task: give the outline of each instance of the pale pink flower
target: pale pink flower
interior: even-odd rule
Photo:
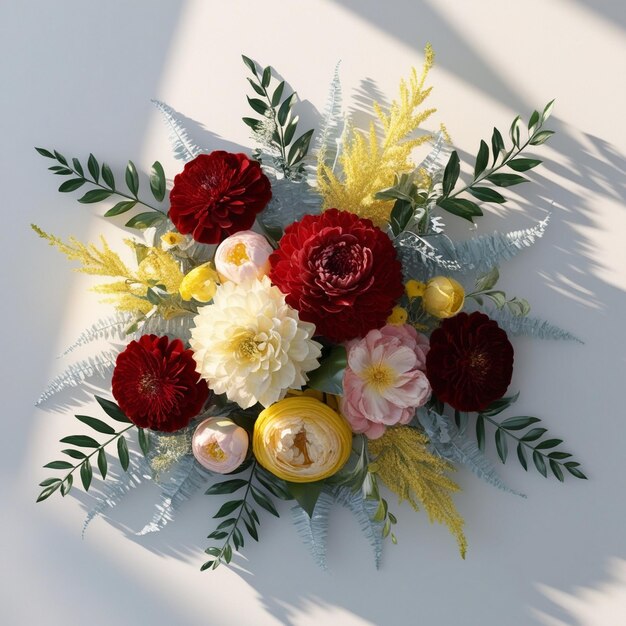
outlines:
[[[426,357],[429,347],[428,339],[409,325],[394,326],[388,325],[382,328],[369,331],[363,339],[349,342],[347,346],[348,363],[343,380],[343,395],[341,409],[355,433],[365,433],[368,438],[373,439],[382,436],[387,426],[410,423],[417,408],[426,403],[431,394],[431,388],[425,373]]]
[[[228,418],[222,417],[212,417],[205,420],[198,425],[192,437],[192,451],[197,461],[207,469],[220,474],[230,473],[240,466],[245,459],[249,448],[249,439],[246,430],[236,424]]]
[[[229,280],[238,284],[246,280],[255,279],[260,279],[270,271],[269,255],[274,251],[266,238],[255,232],[248,230],[238,232],[224,239],[217,248],[214,261],[217,270],[223,280]]]

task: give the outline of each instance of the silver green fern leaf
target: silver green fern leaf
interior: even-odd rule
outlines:
[[[405,274],[415,279],[426,280],[440,271],[442,267],[455,272],[487,272],[502,261],[511,259],[524,249],[534,244],[538,238],[543,236],[549,221],[549,216],[534,226],[526,229],[505,233],[496,232],[475,237],[455,244],[449,237],[441,234],[426,237],[429,245],[437,251],[434,255],[431,249],[425,246],[422,239],[405,239],[397,245]]]
[[[205,485],[209,476],[196,461],[192,454],[183,458],[174,469],[169,472],[166,480],[160,481],[161,489],[160,501],[156,505],[156,509],[152,521],[144,526],[142,530],[136,533],[138,536],[160,531],[168,522],[172,521],[178,508],[201,488]]]
[[[490,309],[484,311],[488,316],[496,321],[500,327],[513,336],[518,336],[522,335],[534,337],[540,339],[567,340],[574,341],[582,344],[584,342],[574,335],[540,318],[527,316],[522,317],[513,315],[506,309],[499,310],[495,309]]]
[[[80,360],[70,365],[58,376],[54,378],[41,395],[35,404],[38,406],[49,399],[56,394],[69,387],[76,387],[88,379],[98,375],[104,377],[109,376],[114,368],[116,359],[120,350],[111,349],[102,351],[85,359]]]
[[[312,516],[310,517],[303,508],[297,505],[291,508],[292,520],[298,534],[311,553],[318,566],[325,570],[327,567],[326,557],[327,551],[327,538],[329,526],[329,514],[334,502],[332,495],[323,490],[316,503]]]
[[[354,492],[347,487],[339,487],[334,490],[333,495],[334,499],[341,504],[347,507],[355,516],[363,533],[373,549],[376,568],[379,569],[382,555],[383,535],[383,529],[384,523],[373,520],[379,504],[375,501],[366,499],[363,495],[361,491]]]
[[[342,105],[342,89],[339,72],[340,61],[335,68],[321,125],[321,129],[316,142],[316,149],[318,162],[322,162],[334,172],[341,147],[341,142],[345,127],[345,123]]]
[[[101,493],[96,498],[96,502],[89,511],[83,524],[82,534],[83,538],[90,523],[98,516],[104,513],[106,509],[115,507],[131,490],[150,479],[150,469],[146,460],[143,455],[137,454],[131,454],[129,467],[127,471],[122,473],[115,479],[109,476],[107,480],[103,485]]]
[[[422,169],[426,171],[436,184],[442,178],[444,169],[449,157],[451,151],[451,147],[445,139],[443,132],[439,131],[435,136],[433,146],[428,154],[422,162],[417,167],[415,171]]]
[[[321,209],[321,197],[305,180],[293,181],[286,178],[276,178],[266,170],[272,184],[272,199],[266,208],[258,217],[264,227],[272,231],[276,229],[283,230],[292,223],[301,220],[306,214],[318,214]]]
[[[191,336],[191,330],[194,325],[194,315],[189,315],[179,316],[169,319],[164,319],[160,316],[154,315],[146,320],[137,334],[139,336],[146,334],[168,335],[172,337],[178,338],[185,342],[187,342]]]
[[[125,328],[132,322],[132,316],[128,313],[117,312],[115,315],[101,318],[89,327],[82,331],[75,341],[63,352],[61,356],[65,356],[77,349],[95,341],[102,340],[113,340],[124,341],[126,338]]]
[[[525,495],[510,488],[501,479],[492,463],[481,451],[475,442],[461,434],[455,423],[446,416],[424,408],[420,408],[417,413],[417,418],[429,439],[433,452],[451,462],[463,464],[482,480],[503,491],[517,495],[525,498]]]
[[[151,101],[161,113],[169,130],[170,136],[170,141],[176,158],[185,162],[192,160],[202,152],[202,149],[196,145],[189,135],[175,111],[166,104],[158,100],[154,99]]]

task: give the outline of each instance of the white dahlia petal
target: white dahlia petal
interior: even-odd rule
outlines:
[[[258,402],[266,407],[283,398],[289,388],[299,389],[308,381],[307,373],[319,366],[321,345],[311,339],[316,329],[313,324],[299,320],[298,312],[287,305],[284,296],[277,287],[273,286],[267,277],[237,284],[228,281],[218,288],[211,305],[202,307],[194,320],[190,343],[199,372],[212,390],[219,394],[225,393],[229,399],[244,408],[249,408]]]

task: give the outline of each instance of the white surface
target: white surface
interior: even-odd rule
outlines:
[[[0,620],[5,625],[110,624],[340,624],[344,626],[423,624],[501,626],[582,624],[608,626],[626,623],[626,515],[624,375],[626,295],[624,125],[625,12],[621,0],[429,1],[262,2],[26,1],[0,3],[2,234],[2,358],[0,362],[4,426],[1,439],[2,565]],[[437,54],[432,101],[464,156],[471,156],[494,124],[506,129],[517,111],[526,114],[556,96],[553,142],[536,152],[546,161],[523,190],[525,201],[483,219],[480,229],[526,226],[552,206],[553,221],[544,241],[501,269],[507,292],[529,298],[535,312],[584,338],[586,345],[517,340],[514,387],[523,390],[516,412],[544,417],[546,424],[584,464],[591,480],[559,483],[522,470],[513,458],[501,471],[508,484],[529,494],[526,500],[500,493],[462,470],[458,477],[465,491],[456,500],[467,522],[468,557],[460,561],[452,538],[406,506],[398,507],[400,547],[386,546],[381,571],[375,571],[369,549],[350,516],[341,509],[333,513],[328,574],[318,569],[298,539],[286,513],[281,520],[262,518],[261,544],[247,546],[239,568],[198,573],[215,502],[199,494],[180,514],[176,522],[154,537],[134,538],[131,533],[151,514],[149,489],[116,509],[112,522],[97,520],[82,542],[83,498],[34,503],[43,463],[55,457],[59,438],[72,429],[70,412],[34,410],[32,402],[61,365],[54,356],[104,309],[86,289],[92,281],[71,273],[66,261],[36,238],[27,226],[34,221],[58,235],[92,239],[104,228],[100,207],[78,205],[73,194],[56,194],[58,182],[31,146],[42,145],[84,158],[92,151],[120,172],[129,157],[144,171],[159,158],[171,179],[181,166],[171,158],[165,129],[149,101],[159,97],[192,120],[193,136],[209,148],[251,145],[240,117],[247,114],[245,70],[238,55],[242,52],[279,69],[301,96],[304,124],[317,121],[335,63],[341,58],[345,95],[356,103],[361,79],[369,79],[389,98],[412,64],[419,65],[424,42],[431,41]]]

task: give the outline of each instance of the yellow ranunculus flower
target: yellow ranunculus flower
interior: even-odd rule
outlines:
[[[407,296],[411,299],[418,297],[421,297],[424,293],[425,288],[425,284],[419,281],[413,279],[408,281],[405,285],[405,291]]]
[[[462,286],[454,279],[442,276],[432,278],[427,283],[422,299],[423,306],[427,313],[440,319],[449,318],[460,312],[463,306],[465,294]]]
[[[352,432],[346,420],[327,405],[312,397],[301,396],[286,398],[270,406],[261,412],[254,425],[253,450],[257,460],[264,468],[281,479],[298,483],[314,482],[331,476],[340,470],[348,460],[352,445]]]
[[[183,300],[191,300],[192,298],[200,302],[207,302],[211,300],[215,294],[218,280],[218,276],[210,261],[193,269],[184,276],[179,288],[179,292]]]
[[[387,319],[387,324],[391,325],[395,325],[399,326],[405,324],[408,318],[408,314],[405,308],[399,306],[395,306],[392,311],[390,315]]]

